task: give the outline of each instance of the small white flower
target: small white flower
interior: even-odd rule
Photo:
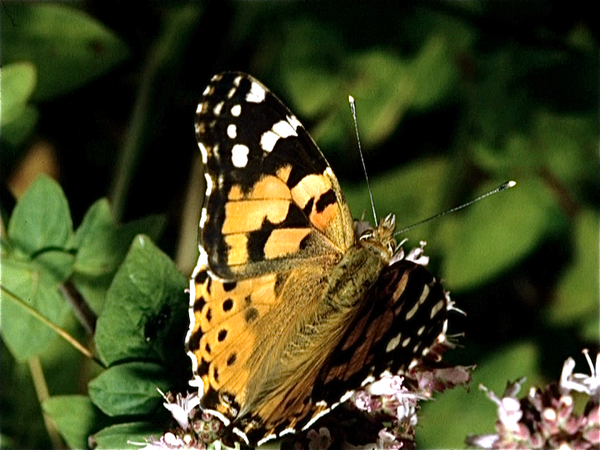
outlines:
[[[171,402],[163,392],[157,389],[166,401],[163,405],[166,409],[170,411],[174,419],[178,422],[179,426],[185,430],[190,429],[189,418],[190,414],[193,409],[199,406],[200,400],[196,392],[190,393],[183,397],[180,393],[176,393],[175,402]]]
[[[518,423],[523,414],[521,408],[519,400],[512,396],[517,394],[517,392],[513,392],[513,389],[507,389],[509,395],[502,398],[499,398],[495,393],[484,386],[480,384],[480,389],[485,391],[487,396],[498,405],[498,415],[501,422],[506,428],[512,431],[518,431],[519,427]],[[520,389],[520,383],[515,383]]]
[[[590,375],[575,373],[574,375],[573,370],[575,366],[575,361],[570,356],[564,363],[560,379],[560,387],[565,394],[572,390],[579,392],[585,393],[593,397],[597,397],[600,392],[600,352],[596,357],[595,367],[586,348],[583,352],[590,368]]]
[[[486,434],[488,435],[471,436],[467,438],[468,445],[473,445],[479,448],[489,449],[493,449],[496,444],[500,438],[497,434]]]
[[[397,376],[385,375],[378,380],[370,384],[366,389],[366,390],[370,395],[389,396],[397,394],[399,390],[401,390],[404,379],[405,378],[401,376]]]
[[[429,257],[424,255],[424,247],[426,244],[425,240],[420,242],[420,247],[415,248],[411,250],[408,254],[405,259],[411,261],[415,263],[423,266],[427,266],[429,262]]]
[[[171,432],[167,432],[158,439],[152,437],[144,443],[140,443],[129,441],[127,442],[129,443],[142,446],[139,450],[198,450],[198,447],[192,445],[192,440],[189,435],[179,436]]]
[[[377,449],[397,449],[401,448],[402,444],[397,441],[395,435],[389,432],[385,429],[381,429],[378,434]]]

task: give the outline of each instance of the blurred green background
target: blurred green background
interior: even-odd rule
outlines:
[[[118,221],[128,221],[152,214],[164,214],[166,226],[157,242],[187,277],[195,263],[197,224],[203,189],[193,125],[196,103],[212,75],[224,70],[242,70],[256,76],[291,108],[315,138],[341,182],[355,217],[370,209],[347,100],[348,93],[355,96],[361,139],[378,215],[395,212],[399,229],[486,192],[507,180],[517,180],[517,187],[463,210],[409,231],[407,249],[426,239],[433,272],[440,277],[465,316],[451,315],[450,333],[466,333],[445,359],[459,365],[477,364],[471,389],[446,393],[424,407],[416,433],[420,448],[463,447],[466,434],[492,432],[496,407],[476,388],[480,382],[501,394],[507,381],[527,375],[526,387],[557,379],[565,358],[574,356],[580,373],[588,371],[580,349],[598,350],[599,83],[598,34],[591,2],[261,2],[137,3],[98,2],[68,3],[3,2],[1,10],[2,96],[0,173],[3,232],[16,200],[40,172],[56,178],[65,191],[76,226],[95,199],[108,196]],[[36,370],[31,361],[18,363],[2,341],[2,391],[0,399],[3,448],[41,448],[51,446],[30,374]],[[41,362],[51,395],[85,393],[89,372],[74,351],[55,339],[41,351]],[[77,331],[76,320],[70,316],[63,325]]]

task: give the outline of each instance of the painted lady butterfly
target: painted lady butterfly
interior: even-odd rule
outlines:
[[[194,379],[189,383],[200,388],[202,408],[219,417],[241,440],[253,445],[311,425],[315,419],[337,405],[370,376],[378,377],[385,369],[395,373],[414,364],[428,353],[437,340],[444,338],[448,299],[442,287],[424,266],[403,258],[393,237],[395,218],[390,214],[374,228],[354,222],[338,182],[327,161],[298,119],[269,91],[251,76],[240,73],[222,73],[211,78],[196,111],[196,134],[206,172],[206,195],[200,221],[200,256],[190,282],[190,329],[185,343],[193,364]]]

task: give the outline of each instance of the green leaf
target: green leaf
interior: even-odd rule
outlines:
[[[148,422],[136,422],[132,423],[120,424],[107,427],[93,435],[91,439],[94,443],[93,448],[100,449],[140,449],[139,443],[143,443],[153,435],[157,440],[161,436],[162,432]]]
[[[0,68],[0,73],[2,82],[3,92],[1,105],[0,124],[3,127],[21,117],[36,85],[36,69],[34,65],[26,61],[24,62],[13,63]]]
[[[77,249],[74,273],[72,280],[91,306],[97,313],[101,312],[105,299],[106,293],[116,271],[123,260],[135,235],[143,233],[154,239],[158,238],[164,227],[164,218],[160,216],[150,216],[130,222],[120,226],[116,224],[110,205],[106,199],[100,199],[89,208],[68,245]]]
[[[133,358],[166,360],[173,355],[173,348],[169,345],[179,345],[183,354],[183,336],[187,328],[187,300],[184,291],[186,287],[186,279],[179,273],[171,260],[155,246],[148,237],[141,235],[135,238],[124,262],[115,276],[108,292],[104,311],[98,320],[95,338],[98,351],[104,361],[109,365],[122,360],[129,360]],[[181,338],[181,342],[170,343],[162,339],[157,339],[156,333],[176,339]],[[162,324],[156,330],[156,324]]]
[[[152,413],[159,404],[162,398],[156,388],[160,388],[163,392],[168,390],[169,384],[166,380],[167,376],[162,367],[153,363],[139,362],[114,365],[102,373],[88,384],[89,395],[95,405],[103,412],[111,417],[127,415],[146,414]]]
[[[15,147],[17,147],[23,143],[32,133],[35,128],[39,115],[38,110],[34,107],[30,105],[25,105],[19,116],[14,120],[6,125],[2,125],[2,134],[1,139],[9,145]]]
[[[44,401],[42,405],[44,412],[49,415],[57,426],[62,436],[65,440],[69,448],[78,449],[88,448],[88,437],[95,431],[102,429],[103,425],[107,423],[106,417],[102,414],[100,410],[94,406],[89,397],[78,395],[66,395],[64,396],[53,396]]]
[[[557,286],[555,299],[548,311],[548,319],[555,327],[557,324],[564,325],[580,322],[590,322],[586,329],[595,330],[594,334],[586,336],[591,339],[598,339],[598,319],[599,315],[598,302],[599,276],[598,272],[599,262],[598,254],[599,240],[598,232],[600,224],[597,210],[588,209],[580,212],[576,218],[573,238],[574,244],[574,252],[573,259],[560,279]]]
[[[532,135],[533,148],[537,149],[536,154],[542,153],[545,165],[552,174],[576,200],[581,196],[580,191],[585,182],[590,184],[597,183],[598,154],[597,149],[598,136],[597,125],[597,118],[592,115],[586,115],[572,116],[541,111],[535,115],[534,128]]]
[[[2,259],[2,285],[16,295],[27,304],[48,319],[58,325],[62,323],[69,309],[63,297],[58,291],[58,285],[69,275],[73,260],[73,255],[57,251],[52,251],[43,255],[43,265],[38,261],[19,260],[11,253]],[[17,304],[2,295],[0,301],[2,313],[2,326],[0,330],[3,339],[7,346],[15,357],[22,361],[32,356],[41,354],[56,336],[55,332],[43,324]]]
[[[57,182],[45,176],[39,176],[16,205],[8,225],[8,237],[10,241],[26,254],[31,255],[42,250],[55,248],[64,248],[73,232],[71,216],[68,203],[61,188]]]
[[[125,243],[123,248],[119,248],[116,241],[117,233],[117,227],[107,199],[101,199],[93,204],[86,213],[81,224],[76,231],[70,244],[77,249],[75,271],[79,273],[94,276],[99,276],[103,274],[114,272],[127,250],[129,243]]]
[[[468,289],[480,285],[513,266],[529,254],[548,236],[565,226],[565,218],[555,201],[551,190],[537,179],[520,180],[514,188],[501,195],[479,202],[462,212],[445,218],[440,227],[440,235],[443,239],[446,258],[443,263],[442,273],[450,290]],[[481,194],[501,184],[502,180],[497,180],[482,187]]]
[[[58,325],[63,321],[68,310],[67,304],[58,290],[59,285],[71,275],[75,256],[64,248],[73,232],[69,206],[60,186],[52,179],[41,175],[32,185],[18,202],[9,221],[7,236],[9,241],[2,241],[2,285],[43,316]],[[42,353],[51,340],[55,337],[55,332],[47,327],[18,304],[8,299],[2,298],[2,336],[14,356],[20,360]]]
[[[68,307],[57,287],[71,274],[75,257],[64,248],[72,233],[72,224],[68,203],[59,185],[52,179],[42,176],[37,179],[18,202],[9,221],[8,230],[8,242],[2,242],[3,269],[2,274],[2,285],[43,316],[58,325],[64,320]],[[41,353],[52,340],[57,335],[18,304],[8,299],[2,298],[2,336],[10,350],[17,359],[22,360]]]
[[[425,402],[419,415],[419,429],[417,433],[418,448],[465,448],[465,438],[470,434],[486,434],[494,432],[494,424],[497,418],[497,406],[481,391],[476,388],[481,384],[492,390],[498,395],[502,395],[508,381],[513,381],[523,376],[527,376],[527,382],[519,396],[526,395],[528,386],[535,385],[542,380],[537,368],[539,356],[536,347],[531,343],[526,342],[509,348],[503,349],[483,361],[477,361],[477,369],[473,371],[473,379],[470,390],[460,389],[454,389],[437,396],[434,401]],[[460,410],[460,420],[447,420],[451,417],[455,417]]]
[[[100,199],[89,208],[81,224],[76,231],[69,246],[77,248],[77,255],[75,269],[78,273],[87,275],[96,276],[113,273],[123,259],[135,235],[143,233],[148,235],[152,238],[157,238],[163,226],[164,221],[161,216],[150,216],[146,218],[133,221],[117,227],[111,208],[107,199]]]
[[[38,69],[38,84],[34,95],[36,99],[46,99],[71,91],[106,72],[127,57],[128,51],[124,43],[111,31],[99,22],[85,13],[65,4],[35,3],[12,3],[2,9],[2,21],[6,26],[2,26],[1,35],[4,64],[19,61],[31,61]],[[17,25],[10,26],[11,22]]]

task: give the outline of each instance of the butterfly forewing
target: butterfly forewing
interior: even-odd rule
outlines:
[[[209,191],[203,210],[200,242],[207,254],[209,267],[216,275],[226,279],[250,277],[291,268],[303,259],[317,259],[328,254],[342,252],[353,243],[352,219],[338,183],[322,153],[296,118],[281,102],[260,83],[248,75],[237,73],[224,73],[214,77],[199,104],[196,116],[196,133],[205,164]]]

